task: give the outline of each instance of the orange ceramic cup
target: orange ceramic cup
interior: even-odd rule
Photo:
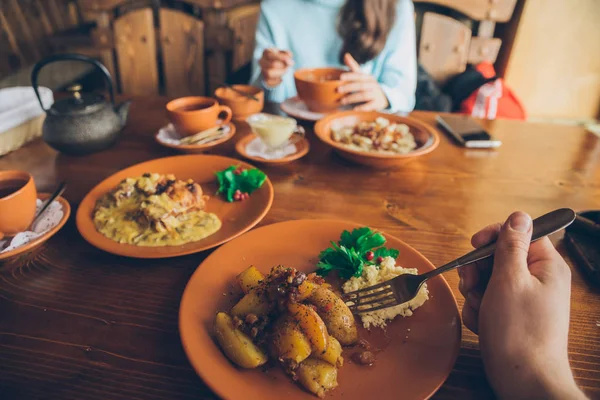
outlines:
[[[27,229],[33,221],[35,215],[36,209],[37,192],[33,178],[29,173],[21,171],[0,171],[0,238],[14,235]]]
[[[215,97],[218,99],[219,103],[227,106],[231,108],[233,115],[233,119],[238,120],[244,120],[251,115],[261,112],[264,106],[264,91],[257,87],[250,85],[231,85],[236,90],[226,87],[220,87],[215,92]],[[255,97],[257,100],[245,96],[237,92],[238,91]]]
[[[341,99],[344,95],[336,90],[344,82],[340,80],[340,75],[347,71],[337,68],[309,68],[307,69],[299,69],[294,74],[295,84],[299,98],[307,105],[308,109],[315,112],[326,113],[334,111],[341,107]]]
[[[170,102],[166,106],[168,118],[182,136],[190,136],[205,130],[215,127],[219,118],[224,123],[229,123],[232,116],[232,112],[230,108],[226,106],[219,105],[218,101],[210,97],[194,96],[176,99]]]

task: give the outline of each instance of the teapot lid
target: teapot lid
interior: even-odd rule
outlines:
[[[73,93],[73,96],[56,101],[50,111],[55,114],[66,115],[79,115],[94,112],[103,107],[106,103],[104,98],[101,94],[95,93],[80,93],[82,86],[78,84],[67,87],[67,91]]]

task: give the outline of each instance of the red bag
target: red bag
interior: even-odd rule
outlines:
[[[524,107],[521,102],[511,89],[507,86],[502,78],[496,78],[496,74],[493,65],[488,62],[484,62],[477,65],[475,69],[488,81],[472,92],[466,99],[461,102],[459,111],[477,118],[493,119],[500,118],[526,120],[526,112]]]

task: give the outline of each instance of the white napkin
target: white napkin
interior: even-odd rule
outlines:
[[[181,138],[182,138],[173,125],[174,124],[169,124],[166,126],[161,128],[158,133],[157,138],[160,142],[173,145],[181,145]],[[230,131],[230,127],[227,123],[224,127],[222,136],[227,135]],[[220,121],[217,122],[220,123]]]
[[[297,152],[297,148],[296,145],[291,143],[279,149],[274,150],[267,147],[262,140],[258,136],[256,138],[246,145],[246,152],[249,156],[262,158],[268,160],[273,160],[280,159]]]
[[[44,234],[59,224],[65,214],[60,203],[55,200],[48,208],[45,212],[43,217],[33,226],[31,231],[20,232],[9,240],[0,240],[0,253],[11,251],[25,245],[31,241],[36,239]],[[36,214],[41,208],[43,203],[41,199],[37,199],[37,206]]]

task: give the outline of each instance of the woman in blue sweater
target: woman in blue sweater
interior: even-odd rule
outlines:
[[[347,82],[338,89],[344,94],[343,104],[353,105],[356,110],[385,110],[391,112],[412,111],[415,101],[416,77],[416,46],[413,5],[410,0],[262,0],[260,19],[256,34],[256,46],[253,58],[252,83],[263,88],[269,101],[281,102],[297,94],[293,77],[293,69],[345,65],[349,71],[340,78]]]

